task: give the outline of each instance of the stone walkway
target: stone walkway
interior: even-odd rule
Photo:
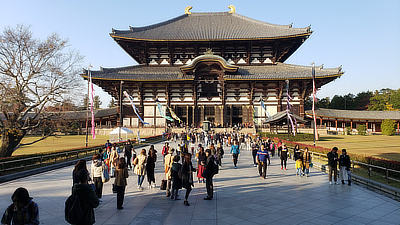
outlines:
[[[272,158],[266,181],[261,179],[252,163],[252,158],[249,151],[243,151],[239,159],[238,168],[234,169],[231,160],[228,155],[223,160],[223,166],[214,180],[214,201],[203,201],[206,194],[205,184],[196,182],[189,199],[190,207],[185,206],[182,200],[175,201],[167,198],[164,191],[159,190],[159,184],[163,177],[163,167],[160,155],[163,142],[155,146],[159,153],[159,157],[156,166],[156,174],[157,188],[149,189],[144,181],[146,188],[142,191],[137,190],[137,177],[131,170],[126,193],[123,210],[116,210],[116,195],[111,193],[111,186],[112,180],[104,185],[103,203],[95,210],[96,218],[96,224],[149,224],[153,225],[162,224],[247,224],[370,224],[400,224],[400,202],[391,199],[356,185],[350,187],[346,185],[329,185],[327,174],[311,169],[310,177],[299,178],[295,176],[294,161],[288,160],[288,171],[281,171],[278,157]],[[72,180],[71,176],[73,167],[64,168],[0,184],[0,209],[2,213],[11,202],[10,198],[14,190],[19,187],[26,187],[39,206],[41,224],[66,224],[64,217],[64,202],[71,192]],[[179,197],[183,198],[185,191],[181,190]]]

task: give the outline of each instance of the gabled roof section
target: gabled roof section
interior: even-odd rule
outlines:
[[[292,28],[292,25],[277,25],[264,22],[249,18],[235,13],[223,12],[213,12],[209,13],[197,13],[185,14],[169,20],[149,26],[139,27],[130,27],[130,30],[114,30],[110,35],[114,38],[150,41],[189,41],[193,40],[197,41],[224,40],[243,40],[266,39],[273,39],[294,37],[301,36],[309,36],[312,32],[309,27],[301,28]]]
[[[183,72],[195,69],[195,68],[199,63],[204,62],[219,62],[222,67],[225,71],[231,72],[235,72],[237,71],[239,67],[234,65],[232,65],[226,61],[223,57],[217,55],[213,55],[211,52],[211,54],[207,54],[196,57],[190,64],[186,65],[180,67],[180,70]]]

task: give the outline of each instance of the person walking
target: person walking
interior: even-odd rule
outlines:
[[[183,166],[179,163],[180,157],[179,155],[175,155],[173,158],[173,162],[171,167],[171,171],[172,185],[171,199],[177,200],[181,200],[178,197],[178,192],[182,187],[182,181],[180,177],[179,176],[179,171],[181,170],[181,166]]]
[[[198,182],[200,183],[204,182],[205,177],[202,176],[203,173],[205,169],[206,159],[207,159],[206,154],[203,147],[199,147],[199,152],[197,153],[197,157],[198,165],[197,174]]]
[[[233,144],[231,147],[230,154],[232,155],[233,159],[234,166],[235,170],[237,168],[238,156],[240,155],[240,151],[237,139],[234,139]]]
[[[222,166],[222,160],[224,153],[223,146],[222,148],[221,142],[218,142],[217,146],[216,155],[216,156],[219,166]]]
[[[294,148],[294,152],[293,157],[294,155],[294,160],[296,161],[300,158],[301,154],[301,152],[300,148],[298,144],[296,144]]]
[[[117,208],[118,210],[122,210],[123,208],[123,204],[125,191],[127,184],[127,179],[129,176],[127,167],[124,158],[119,158],[117,166],[115,172],[115,176],[114,185],[116,185],[117,189]]]
[[[191,155],[192,154],[189,153],[185,154],[184,159],[182,166],[182,185],[186,190],[184,203],[186,206],[190,206],[190,204],[188,202],[188,198],[191,191],[194,186],[193,177],[193,172],[197,171],[196,170],[193,166],[191,160]]]
[[[131,141],[129,138],[125,145],[124,152],[124,154],[126,158],[127,167],[130,169],[132,169],[131,161],[132,155],[133,146],[132,147]]]
[[[151,188],[153,187],[154,188],[156,187],[155,176],[155,165],[157,158],[157,156],[154,150],[154,148],[150,148],[148,152],[147,162],[146,167],[147,174],[147,178],[149,185],[148,187]]]
[[[281,171],[284,167],[285,170],[287,170],[287,162],[288,154],[288,150],[285,143],[283,143],[281,147],[280,155],[281,163]]]
[[[146,174],[146,162],[147,164],[146,150],[144,149],[142,149],[140,154],[136,157],[138,158],[134,160],[138,161],[137,162],[135,166],[134,173],[138,175],[138,189],[143,190],[142,184],[145,176]]]
[[[79,183],[75,184],[72,189],[72,195],[77,195],[80,200],[83,216],[82,214],[83,221],[79,224],[90,225],[95,223],[95,217],[94,208],[97,208],[99,204],[99,200],[95,192],[92,187],[88,184],[89,176],[87,170],[82,169],[77,172],[77,178],[79,181]]]
[[[164,159],[164,163],[165,179],[167,180],[166,193],[167,197],[170,197],[171,195],[171,179],[172,181],[171,173],[171,169],[173,161],[173,154],[174,150],[173,148],[169,148],[168,150],[168,154],[166,155]]]
[[[117,165],[119,157],[119,155],[115,146],[114,145],[111,149],[110,158],[110,168],[111,170],[110,177],[114,177],[115,176],[114,171],[115,173],[115,169]]]
[[[260,148],[259,147],[259,146],[257,142],[253,142],[251,145],[253,159],[253,163],[254,167],[257,167],[257,162],[256,157],[257,159],[257,153]]]
[[[206,179],[206,185],[207,193],[207,197],[203,198],[205,200],[212,200],[213,196],[213,183],[214,169],[215,163],[214,161],[215,159],[213,155],[211,155],[211,151],[212,150],[208,149],[205,151],[207,159],[206,160],[205,169],[203,173],[203,175]]]
[[[296,161],[295,162],[296,176],[302,177],[303,175],[303,160],[301,155],[299,156],[298,156]]]
[[[343,185],[344,184],[345,184],[346,179],[348,182],[348,186],[351,186],[351,171],[350,173],[351,163],[350,158],[347,154],[346,149],[342,149],[342,155],[340,155],[339,160],[339,164],[340,168],[339,177]]]
[[[309,172],[311,161],[311,155],[309,151],[308,147],[305,147],[305,149],[303,155],[303,175],[304,173],[307,177],[309,176]]]
[[[101,158],[99,154],[95,154],[92,159],[91,172],[92,178],[95,188],[95,192],[98,198],[100,203],[102,202],[101,197],[102,199],[102,195],[103,185],[102,178],[103,170],[107,168],[104,167],[106,167],[105,163],[101,161]]]
[[[331,151],[327,154],[328,161],[329,177],[329,184],[332,185],[332,175],[334,176],[334,180],[335,184],[339,184],[337,181],[337,177],[338,173],[337,169],[338,155],[337,153],[338,149],[337,147],[333,147]]]
[[[162,154],[164,158],[165,158],[165,157],[169,152],[170,146],[169,148],[169,143],[167,142],[166,141],[164,147],[163,145]],[[175,138],[175,135],[174,136]]]
[[[13,203],[8,206],[5,211],[3,215],[1,220],[1,224],[5,224],[9,225],[14,224],[24,224],[39,225],[39,211],[38,204],[33,201],[28,192],[27,188],[20,187],[15,190],[11,197]]]
[[[261,148],[257,153],[257,158],[259,175],[264,179],[266,179],[267,167],[269,164],[270,166],[270,157],[268,151],[263,144],[262,146],[261,144]],[[268,165],[267,163],[268,161]]]

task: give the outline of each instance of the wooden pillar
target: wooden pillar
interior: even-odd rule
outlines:
[[[397,122],[397,129],[399,133],[400,131],[400,122]]]
[[[320,118],[320,126],[324,125],[323,124],[323,121],[321,116]]]
[[[222,79],[221,83],[222,99],[222,107],[221,111],[222,115],[222,127],[226,127],[226,85],[224,81]]]
[[[195,127],[197,127],[199,126],[201,121],[198,121],[201,119],[197,119],[199,111],[198,113],[198,108],[197,91],[197,82],[193,82],[193,85],[192,85],[194,89],[193,92],[193,123]]]
[[[366,131],[368,131],[368,121],[366,121]]]
[[[157,119],[155,118],[157,118],[156,114],[156,110],[157,106],[154,106],[154,115],[153,119],[154,123],[154,128],[156,128],[156,123]]]
[[[187,104],[186,109],[186,126],[190,125],[188,124],[189,112],[189,107]]]
[[[335,119],[335,131],[337,131],[337,119]]]
[[[353,121],[351,119],[350,123],[351,127],[351,132],[353,128]]]

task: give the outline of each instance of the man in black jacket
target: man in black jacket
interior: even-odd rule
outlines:
[[[129,167],[129,169],[132,169],[131,161],[132,153],[132,149],[133,147],[130,140],[129,138],[125,145],[124,153],[127,161],[127,167]]]
[[[215,160],[213,155],[211,155],[211,151],[212,150],[208,149],[205,151],[207,159],[206,160],[206,167],[204,173],[203,171],[203,175],[205,173],[206,182],[207,196],[208,197],[202,199],[206,200],[212,200],[213,196],[213,179],[212,181],[214,174],[214,160]]]
[[[332,180],[332,173],[334,176],[334,180],[335,184],[339,184],[337,181],[338,170],[337,169],[338,155],[337,153],[338,149],[337,147],[333,147],[332,151],[327,154],[328,161],[329,177],[329,184],[333,185]]]

